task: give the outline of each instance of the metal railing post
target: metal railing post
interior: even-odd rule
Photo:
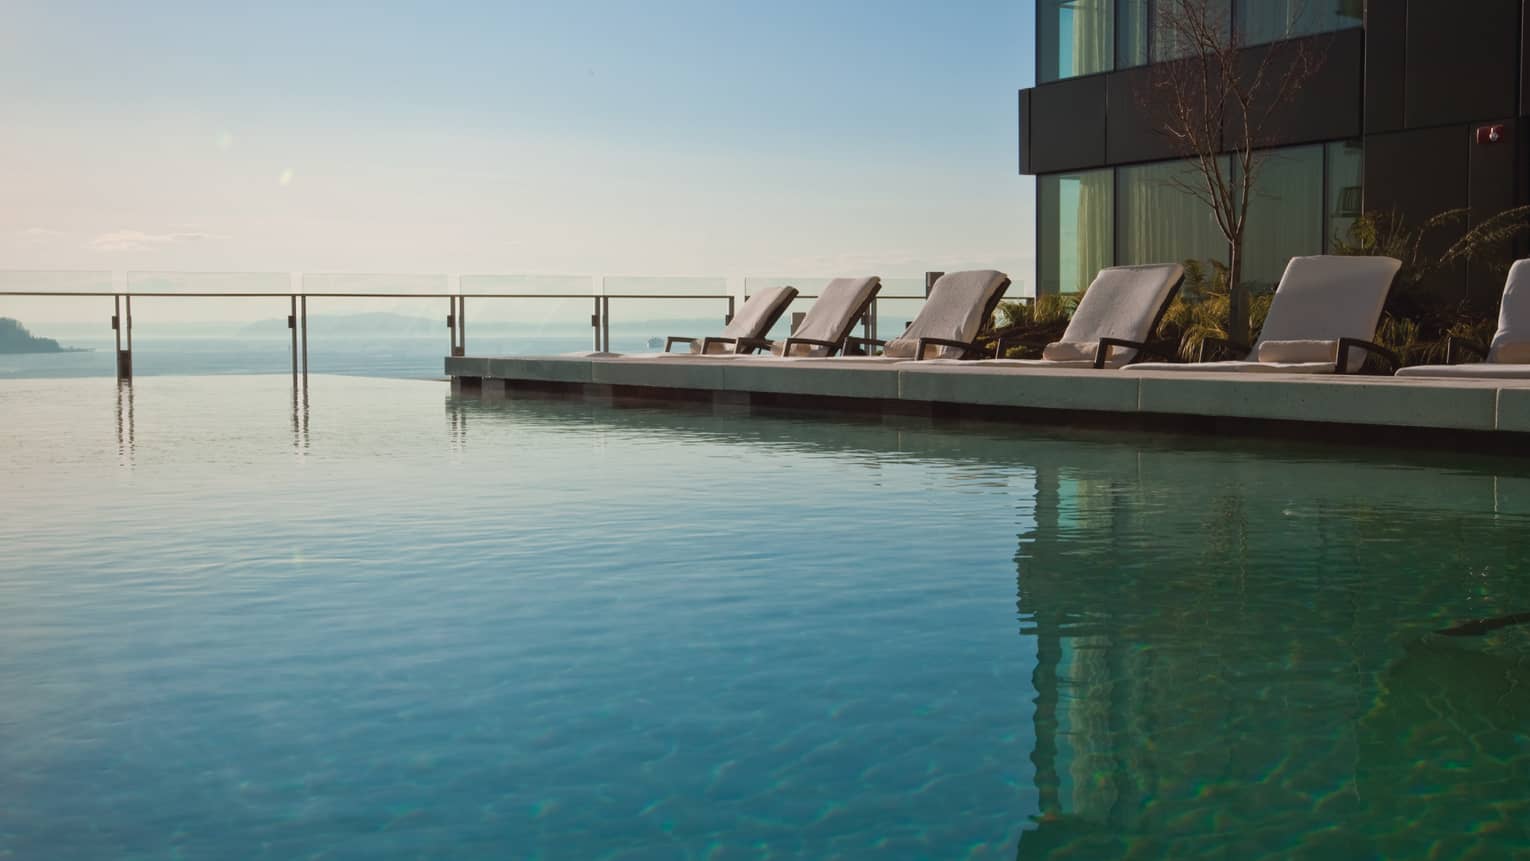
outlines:
[[[114,295],[114,310],[111,320],[111,327],[114,333],[115,342],[114,351],[114,366],[118,382],[122,381],[122,366],[121,362],[122,346],[122,337],[120,325],[121,305],[121,295]]]
[[[601,296],[593,297],[593,312],[591,316],[591,324],[594,335],[594,351],[599,353],[601,346],[601,331],[600,327],[601,315]]]
[[[119,378],[131,381],[133,375],[133,345],[132,340],[133,334],[132,323],[131,294],[125,294],[124,299],[124,308],[126,335],[126,349],[118,354]]]
[[[307,296],[303,295],[300,300],[300,310],[302,353],[302,373],[305,391],[306,391],[309,367],[308,350],[308,326],[306,304]]]
[[[465,301],[466,297],[459,295],[457,299],[458,347],[458,351],[457,355],[465,355],[465,322],[466,318],[465,305]]]
[[[599,352],[610,352],[610,296],[602,296],[602,312],[601,316],[602,330],[602,345]]]
[[[294,395],[296,394],[298,383],[299,364],[298,347],[297,306],[297,295],[290,295],[290,312],[288,318],[288,324],[290,332],[291,346],[291,369]]]
[[[730,294],[727,299],[728,308],[725,317],[725,326],[732,323],[735,312],[735,298]]]

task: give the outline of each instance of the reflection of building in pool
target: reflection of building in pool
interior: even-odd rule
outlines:
[[[1034,533],[1022,535],[1017,557],[1022,620],[1037,640],[1035,769],[1041,817],[1020,843],[1021,858],[1040,857],[1060,844],[1088,849],[1083,857],[1116,857],[1133,841],[1159,843],[1178,858],[1209,851],[1247,858],[1268,855],[1281,839],[1304,841],[1302,851],[1359,851],[1367,836],[1338,831],[1344,822],[1395,823],[1410,815],[1449,839],[1449,815],[1471,818],[1489,807],[1460,808],[1450,796],[1402,796],[1388,788],[1414,760],[1466,762],[1465,737],[1441,723],[1439,699],[1425,688],[1433,676],[1456,702],[1475,702],[1504,694],[1503,659],[1433,642],[1430,632],[1458,616],[1502,611],[1530,598],[1519,562],[1530,548],[1520,521],[1530,480],[1458,473],[1427,482],[1392,464],[1249,460],[1235,454],[1103,447],[1083,466],[1047,464],[1045,447],[1033,450],[1037,480]],[[1509,778],[1530,779],[1530,750],[1520,749],[1521,763],[1483,763],[1481,775],[1505,798]],[[1530,718],[1517,705],[1480,720],[1475,731],[1496,731],[1505,744],[1509,717]],[[1521,632],[1517,678],[1530,688],[1530,632]],[[1398,736],[1399,724],[1435,725],[1436,734]],[[1434,537],[1420,556],[1419,534]]]

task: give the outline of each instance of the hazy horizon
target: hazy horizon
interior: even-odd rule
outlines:
[[[596,0],[548,6],[466,3],[444,8],[407,3],[215,7],[180,1],[125,8],[68,2],[15,4],[0,45],[0,104],[8,114],[0,165],[10,204],[0,215],[0,270],[618,273],[679,276],[787,273],[916,275],[926,269],[999,268],[1029,293],[1035,266],[1031,180],[1017,175],[1017,90],[1033,81],[1032,4],[986,0],[947,8],[912,2],[776,3],[765,7],[680,1],[648,7]],[[33,320],[75,311],[43,302]],[[29,321],[11,299],[0,299],[0,313]]]

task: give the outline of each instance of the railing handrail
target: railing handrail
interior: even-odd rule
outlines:
[[[466,323],[466,300],[562,300],[593,301],[593,313],[590,317],[596,351],[610,351],[611,302],[630,300],[697,301],[726,301],[725,323],[731,320],[740,297],[748,301],[750,281],[822,281],[813,277],[744,276],[738,282],[727,276],[595,275],[459,275],[428,273],[254,272],[198,272],[163,270],[0,270],[0,277],[72,277],[92,287],[109,282],[110,289],[68,290],[2,289],[0,297],[114,298],[111,326],[118,336],[117,359],[119,379],[131,379],[133,317],[131,303],[132,298],[177,299],[287,299],[291,305],[287,324],[292,333],[292,370],[295,388],[301,376],[305,386],[308,369],[308,299],[449,299],[446,323],[451,330],[450,355],[465,355]],[[287,280],[286,289],[251,289],[220,291],[133,290],[133,281],[211,278]],[[463,292],[463,283],[491,279],[529,279],[587,281],[592,291],[587,293],[525,291]],[[309,289],[308,280],[370,278],[412,279],[440,284],[443,289],[385,291]],[[665,281],[720,284],[724,292],[688,293],[654,292],[610,292],[608,284],[661,284]],[[897,301],[924,300],[924,294],[883,293],[871,302],[861,320],[867,337],[876,337],[878,303],[882,300]],[[798,298],[816,300],[820,294],[798,294]],[[937,273],[926,273],[925,284]]]
[[[75,297],[98,297],[131,296],[135,298],[284,298],[292,296],[318,298],[438,298],[563,299],[635,298],[646,299],[723,299],[736,298],[731,294],[627,294],[495,293],[383,293],[319,292],[303,290],[289,290],[262,292],[139,292],[128,290],[108,291],[0,291],[0,296]]]

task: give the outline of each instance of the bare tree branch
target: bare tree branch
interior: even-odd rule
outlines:
[[[1147,91],[1139,94],[1139,102],[1156,129],[1199,174],[1198,183],[1174,180],[1170,183],[1210,209],[1221,234],[1228,243],[1228,279],[1231,301],[1230,332],[1246,337],[1248,304],[1242,278],[1243,245],[1250,209],[1265,156],[1260,150],[1276,141],[1272,131],[1311,78],[1319,71],[1325,53],[1313,39],[1293,40],[1290,25],[1301,18],[1304,8],[1298,5],[1283,37],[1255,51],[1246,51],[1232,23],[1230,0],[1143,0],[1150,4],[1155,25],[1149,34],[1151,56],[1167,50],[1172,56],[1152,56]]]

